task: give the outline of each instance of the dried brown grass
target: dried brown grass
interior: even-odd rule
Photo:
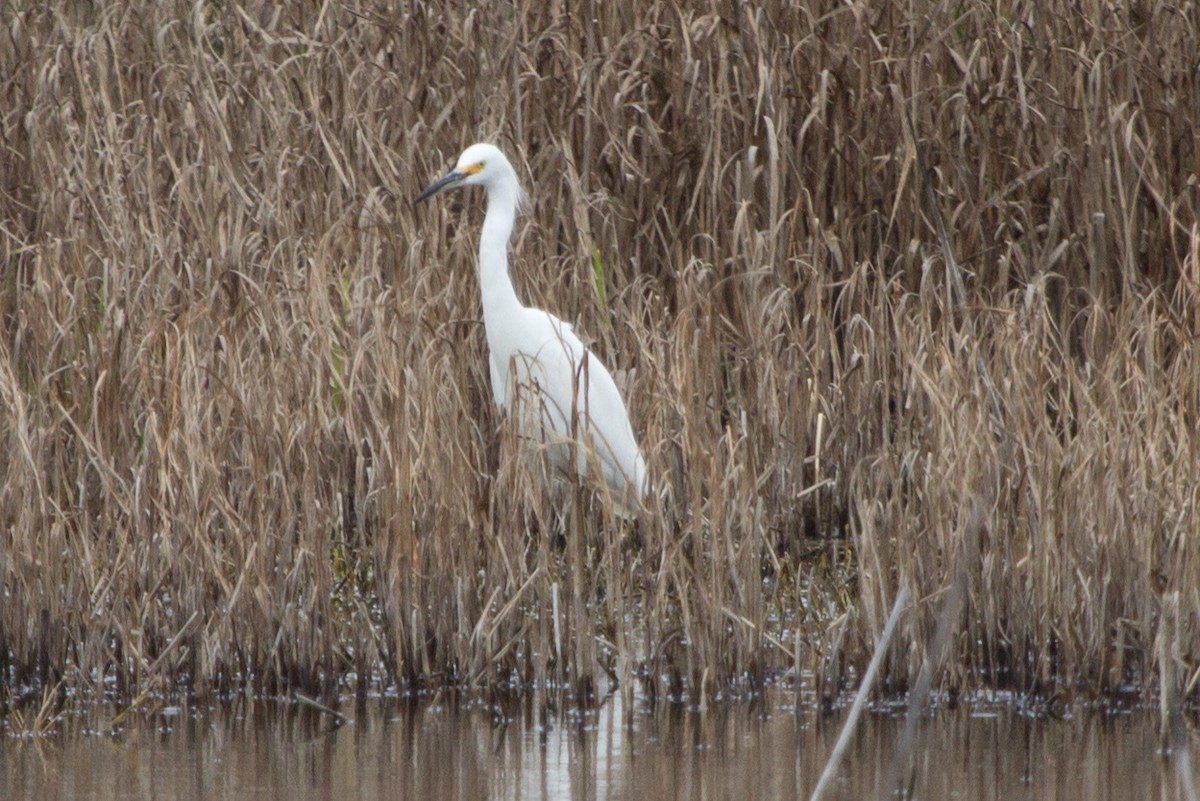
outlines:
[[[1160,675],[1194,695],[1200,663],[1200,581],[1200,436],[1197,8],[1167,4],[949,3],[908,16],[895,4],[586,3],[581,8],[519,0],[506,4],[15,4],[0,11],[0,256],[0,448],[0,697],[6,706],[59,686],[129,704],[163,693],[253,690],[327,696],[347,685],[513,687],[536,681],[594,692],[606,675],[696,697],[744,688],[785,667],[832,691],[849,665],[864,665],[900,585],[922,600],[903,624],[885,678],[902,687],[925,661],[940,597],[977,500],[989,499],[943,686],[1103,693],[1134,685],[1154,694]],[[403,202],[473,140],[495,139],[511,153],[533,202],[514,239],[514,277],[523,298],[577,323],[623,384],[658,490],[638,525],[624,527],[589,496],[546,481],[490,405],[473,263],[482,198],[469,196],[416,213]],[[920,143],[951,251],[966,269],[965,305],[955,301],[916,155]]]

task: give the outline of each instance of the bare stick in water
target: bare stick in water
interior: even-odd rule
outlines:
[[[902,587],[897,595],[890,614],[851,708],[848,718],[836,743],[825,768],[809,801],[819,801],[826,787],[836,773],[844,752],[855,729],[876,674],[888,649],[901,612],[907,603],[908,591],[907,587]]]

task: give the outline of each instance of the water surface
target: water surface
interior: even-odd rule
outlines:
[[[444,697],[424,700],[379,699],[341,709],[350,720],[339,726],[333,717],[304,706],[249,701],[204,708],[165,707],[113,733],[88,733],[85,724],[65,720],[57,737],[0,739],[0,798],[46,799],[318,799],[572,799],[756,799],[809,798],[843,723],[843,715],[794,710],[785,697],[713,706],[703,712],[676,704],[649,705],[617,694],[589,713],[553,711],[541,700],[502,707]],[[1156,718],[1151,711],[1075,712],[1060,718],[1033,717],[1007,707],[940,710],[926,722],[919,751],[915,797],[923,799],[1087,799],[1091,801],[1186,798],[1174,760],[1160,751]],[[829,799],[877,798],[903,721],[885,710],[864,716]]]

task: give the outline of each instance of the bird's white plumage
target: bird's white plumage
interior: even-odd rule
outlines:
[[[565,471],[570,465],[572,449],[576,455],[575,468],[580,476],[593,476],[597,471],[620,513],[631,514],[645,494],[647,486],[646,465],[635,438],[623,400],[609,371],[582,343],[570,325],[546,311],[525,306],[518,300],[508,270],[507,247],[522,194],[516,174],[503,152],[489,144],[474,144],[462,153],[454,170],[417,197],[417,203],[445,189],[478,184],[486,189],[488,204],[479,244],[479,278],[493,396],[499,406],[517,416],[520,433],[546,444],[552,464]]]

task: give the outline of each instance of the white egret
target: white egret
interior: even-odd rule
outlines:
[[[487,195],[487,208],[479,244],[479,281],[493,397],[500,408],[516,415],[520,434],[546,444],[552,466],[565,471],[570,465],[570,455],[574,450],[578,476],[589,476],[597,468],[619,514],[629,517],[638,508],[647,488],[647,468],[634,435],[624,402],[608,370],[582,343],[570,325],[546,311],[524,306],[518,299],[508,271],[507,247],[522,194],[515,171],[506,156],[492,144],[473,144],[461,154],[454,169],[419,194],[412,203],[417,204],[445,190],[474,185],[483,186]]]

